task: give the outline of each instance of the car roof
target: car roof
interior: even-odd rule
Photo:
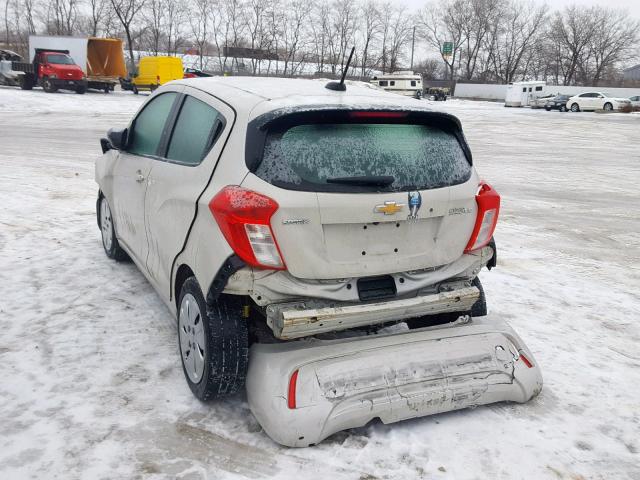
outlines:
[[[329,79],[298,79],[267,77],[218,77],[213,77],[178,80],[174,83],[187,85],[214,95],[232,106],[239,113],[252,117],[277,109],[310,106],[335,106],[339,108],[377,108],[431,110],[422,106],[420,101],[384,91],[364,82],[346,82],[347,91],[336,91],[324,88]]]

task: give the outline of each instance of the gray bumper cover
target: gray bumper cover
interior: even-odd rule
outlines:
[[[277,344],[256,344],[251,347],[247,387],[249,405],[256,418],[270,437],[283,445],[301,447],[316,444],[335,432],[364,425],[376,417],[385,423],[502,401],[525,402],[537,395],[543,386],[541,372],[530,351],[508,324],[486,318],[463,324],[409,331],[399,333],[328,341],[307,340]],[[298,371],[295,392],[296,408],[288,408],[289,380]]]

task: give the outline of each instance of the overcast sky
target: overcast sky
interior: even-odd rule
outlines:
[[[633,16],[640,18],[640,0],[547,0],[546,3],[553,9],[561,8],[570,4],[574,4],[590,6],[595,5],[608,6],[614,8],[626,8]],[[425,4],[427,0],[393,0],[402,2],[411,8],[419,8]]]

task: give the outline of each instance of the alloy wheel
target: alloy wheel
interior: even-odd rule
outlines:
[[[113,234],[112,221],[110,209],[107,200],[103,197],[101,201],[100,207],[100,217],[101,231],[102,239],[105,250],[110,251],[112,247],[113,241]]]
[[[191,381],[196,384],[201,381],[204,370],[206,354],[205,345],[205,334],[202,315],[198,304],[195,298],[192,294],[188,293],[183,298],[180,306],[179,319],[179,337],[182,362],[185,370]]]

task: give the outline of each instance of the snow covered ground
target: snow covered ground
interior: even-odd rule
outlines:
[[[93,479],[137,478],[224,479],[260,478],[337,479],[640,479],[640,462],[640,115],[548,112],[503,108],[501,104],[459,101],[434,104],[461,117],[480,172],[502,194],[503,210],[496,237],[499,249],[499,268],[482,274],[491,313],[506,318],[528,344],[542,368],[545,385],[540,397],[525,405],[500,404],[389,425],[375,424],[335,435],[313,449],[285,449],[271,442],[251,415],[244,395],[205,405],[194,399],[183,379],[172,318],[145,279],[132,264],[116,264],[104,256],[94,215],[96,187],[93,180],[93,159],[100,153],[98,139],[109,127],[125,125],[144,97],[126,93],[77,95],[70,93],[47,94],[0,87],[0,464],[0,478]]]

